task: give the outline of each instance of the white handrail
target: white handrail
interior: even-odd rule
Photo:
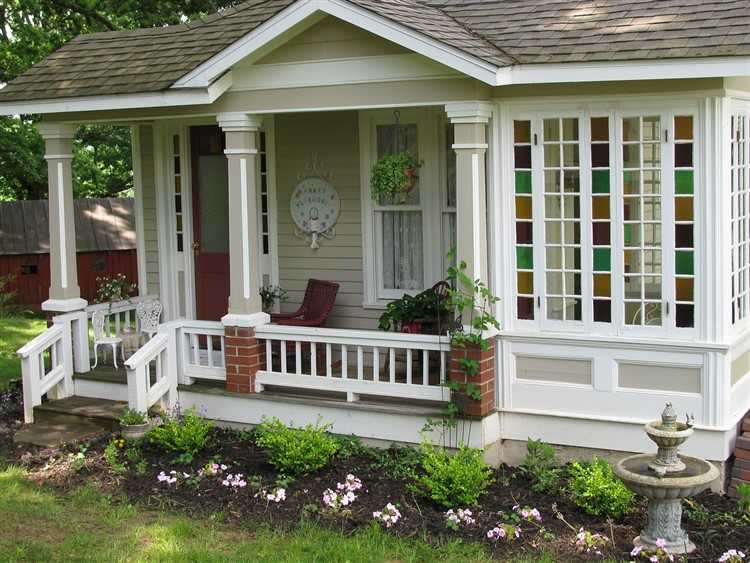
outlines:
[[[449,367],[450,340],[448,336],[406,334],[371,331],[301,327],[279,325],[264,325],[255,329],[255,337],[265,341],[265,367],[256,374],[256,391],[261,392],[267,385],[309,389],[345,392],[349,401],[357,401],[360,394],[437,401],[448,401],[449,394],[444,385]]]
[[[165,325],[159,328],[159,332],[125,362],[127,373],[129,407],[134,410],[146,413],[151,406],[161,401],[166,408],[171,408],[176,403],[177,381],[177,369],[175,363],[176,356],[175,349],[174,332],[169,326]]]
[[[221,381],[226,381],[225,352],[225,332],[224,327],[220,322],[204,321],[182,320],[177,338],[178,346],[182,352],[180,356],[182,369],[180,375],[180,383],[191,385],[195,379],[201,379]]]
[[[43,395],[48,394],[52,398],[63,398],[73,394],[73,361],[71,329],[72,325],[70,321],[55,319],[55,324],[33,339],[16,352],[21,359],[23,390],[24,414],[25,423],[32,423],[34,419],[34,407],[41,404]]]

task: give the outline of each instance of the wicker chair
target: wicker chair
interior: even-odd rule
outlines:
[[[327,281],[309,279],[302,304],[295,313],[287,313],[271,314],[271,321],[281,325],[311,327],[324,327],[334,305],[339,288],[339,284]]]

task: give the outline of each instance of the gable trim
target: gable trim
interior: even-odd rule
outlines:
[[[217,77],[245,58],[257,52],[282,35],[308,19],[325,14],[329,15],[372,33],[469,76],[491,85],[496,84],[498,67],[471,55],[409,29],[393,21],[353,5],[345,0],[300,0],[261,25],[175,82],[172,88],[205,88]]]

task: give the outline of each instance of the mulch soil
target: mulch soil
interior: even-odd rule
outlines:
[[[575,532],[581,527],[615,540],[605,551],[607,557],[628,561],[633,539],[646,522],[645,503],[641,502],[633,513],[618,521],[584,514],[564,494],[546,495],[532,492],[528,478],[518,470],[505,466],[498,468],[494,482],[473,511],[477,524],[455,530],[446,528],[445,509],[416,492],[409,479],[391,471],[404,454],[390,449],[386,459],[361,452],[346,459],[335,458],[327,467],[313,474],[300,477],[285,486],[288,499],[279,503],[269,502],[258,496],[257,484],[271,492],[276,488],[278,474],[268,461],[267,454],[255,445],[250,434],[219,428],[212,428],[208,447],[188,465],[175,465],[174,456],[144,442],[141,447],[143,472],[139,475],[121,450],[119,457],[129,468],[118,474],[104,461],[103,450],[113,436],[101,437],[85,445],[86,466],[75,471],[72,455],[82,450],[79,443],[56,449],[42,449],[12,444],[12,435],[17,427],[18,409],[0,407],[0,462],[24,465],[30,479],[64,491],[86,483],[93,484],[126,501],[161,510],[168,509],[192,515],[222,514],[228,520],[244,524],[263,523],[277,529],[291,529],[305,517],[347,534],[372,524],[374,511],[382,510],[389,501],[398,506],[403,518],[388,533],[435,542],[450,538],[481,542],[497,559],[511,559],[515,556],[532,557],[541,550],[551,553],[559,562],[601,559],[577,553],[573,544]],[[735,500],[706,491],[686,506],[684,526],[700,550],[687,558],[691,561],[716,561],[726,549],[737,548],[750,553],[750,518],[737,516]],[[515,505],[534,507],[541,512],[544,521],[539,525],[523,522],[521,538],[513,542],[488,542],[486,532],[498,523],[500,512],[510,513]],[[221,484],[224,476],[209,476],[191,482],[183,479],[172,485],[157,481],[158,473],[175,471],[193,476],[209,461],[227,464],[226,474],[243,473],[249,486],[234,490]],[[326,510],[322,502],[323,491],[345,481],[347,474],[354,474],[364,483],[354,503],[337,514]],[[13,400],[3,402],[0,392],[0,405],[21,401],[17,391],[11,390]],[[555,517],[556,509],[566,520]]]

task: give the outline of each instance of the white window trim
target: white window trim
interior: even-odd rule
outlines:
[[[382,226],[375,216],[378,209],[370,194],[370,171],[377,158],[376,126],[393,123],[393,110],[359,111],[360,167],[362,214],[363,275],[364,294],[363,308],[382,309],[391,301],[407,294],[415,294],[446,277],[443,271],[441,226],[443,209],[442,200],[436,197],[425,197],[425,191],[421,192],[423,228],[424,288],[412,291],[400,290],[387,290],[382,287],[382,251],[378,242],[382,240]],[[401,123],[416,122],[418,127],[418,144],[419,158],[425,163],[420,170],[420,186],[434,185],[444,189],[440,143],[445,137],[439,130],[442,114],[430,108],[404,109],[400,110]],[[417,207],[399,205],[398,210],[408,211]]]
[[[533,144],[534,124],[547,117],[579,117],[582,144],[581,159],[582,177],[581,194],[582,288],[584,308],[583,321],[578,327],[576,322],[561,322],[558,331],[545,322],[544,299],[546,291],[544,276],[544,231],[537,226],[544,223],[544,201],[537,188],[532,191],[534,235],[534,277],[536,309],[534,320],[518,319],[516,307],[517,284],[515,251],[508,253],[509,287],[508,326],[513,331],[561,333],[573,334],[584,332],[594,335],[632,337],[656,337],[695,341],[705,320],[704,309],[714,304],[701,302],[705,275],[698,270],[706,245],[701,216],[698,212],[705,200],[705,186],[702,174],[704,146],[707,133],[700,128],[701,114],[698,99],[681,99],[670,105],[662,100],[645,100],[629,103],[621,99],[586,103],[543,103],[544,111],[539,111],[540,104],[510,101],[505,106],[507,118],[500,126],[504,146],[510,147],[505,172],[501,171],[507,191],[506,198],[511,245],[515,250],[515,191],[513,153],[513,120],[532,120],[532,138],[533,164],[541,157],[541,141],[536,148]],[[625,325],[621,310],[623,306],[621,261],[623,248],[622,215],[622,186],[621,121],[624,116],[649,114],[662,116],[661,129],[669,129],[669,141],[662,143],[662,167],[671,173],[662,176],[662,245],[663,277],[662,303],[670,302],[670,313],[661,327],[634,327]],[[612,210],[612,296],[613,306],[611,323],[594,323],[592,315],[591,246],[590,241],[591,207],[590,166],[583,160],[590,161],[588,141],[590,117],[605,116],[610,117],[610,157]],[[674,250],[674,119],[675,115],[692,115],[694,119],[694,270],[696,275],[694,284],[694,328],[679,328],[675,327]],[[534,187],[539,182],[532,171]]]
[[[727,297],[729,301],[729,319],[732,336],[747,335],[750,330],[750,311],[744,317],[732,323],[732,311],[734,307],[736,298],[733,294],[735,283],[737,252],[737,234],[731,235],[731,224],[735,222],[735,218],[732,214],[732,184],[733,180],[732,175],[734,168],[731,164],[731,152],[733,143],[734,133],[731,129],[731,117],[740,116],[744,118],[746,130],[746,143],[750,143],[750,101],[734,99],[729,109],[729,119],[730,127],[727,148],[727,176],[726,195],[728,206],[728,213],[730,217],[730,226],[728,230],[729,242],[729,261],[726,267],[729,277],[729,293]],[[750,299],[750,294],[747,289],[750,284],[750,279],[746,279],[745,287],[746,299]],[[735,261],[735,269],[731,268]],[[745,151],[747,155],[748,150],[746,146]],[[750,166],[747,171],[750,175]]]

